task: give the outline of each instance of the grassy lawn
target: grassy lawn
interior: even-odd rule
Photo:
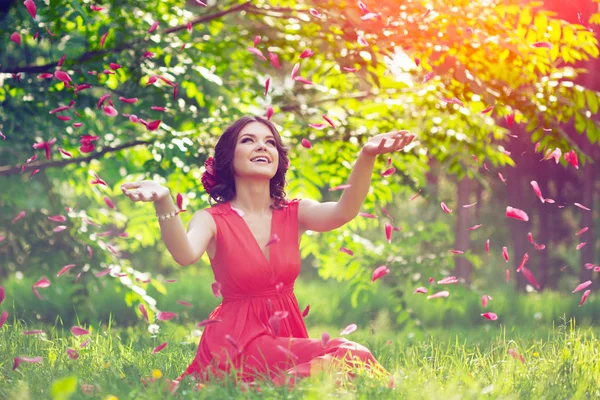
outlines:
[[[275,387],[271,384],[260,384],[261,392],[245,391],[229,382],[208,385],[202,391],[194,391],[182,383],[174,398],[268,398],[317,399],[335,397],[365,399],[453,399],[487,398],[500,399],[600,398],[600,365],[598,332],[590,328],[581,328],[569,323],[547,329],[509,328],[491,323],[482,327],[467,329],[452,328],[428,331],[417,340],[410,332],[372,332],[369,328],[356,331],[348,337],[367,346],[384,366],[395,374],[396,390],[388,389],[384,383],[359,374],[356,380],[337,387],[330,376],[319,376],[301,381],[293,390]],[[92,334],[77,337],[70,332],[70,327],[62,328],[59,321],[41,334],[23,335],[29,328],[9,319],[0,332],[0,399],[17,399],[69,398],[76,399],[160,399],[170,396],[164,392],[170,379],[177,377],[193,359],[199,338],[191,325],[164,324],[155,336],[142,327],[122,329],[108,325],[100,329],[88,328]],[[15,355],[43,358],[39,363],[22,362],[16,370],[12,370]],[[323,330],[334,332],[339,328],[316,326],[310,329],[310,337],[318,337]],[[160,352],[152,355],[152,349],[165,341],[169,344]],[[67,352],[68,347],[78,351],[79,357],[72,360]],[[158,378],[146,386],[142,384],[142,379]],[[80,349],[80,344],[89,339],[88,345]],[[519,355],[523,356],[525,363],[520,361]]]

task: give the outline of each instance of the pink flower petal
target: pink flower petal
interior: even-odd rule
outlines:
[[[165,342],[161,344],[153,349],[152,353],[155,354],[159,352],[164,349],[167,345],[169,343]]]
[[[163,321],[168,321],[173,318],[177,316],[177,314],[173,312],[163,311],[165,312],[158,312],[157,316],[158,320]]]
[[[415,289],[413,293],[415,294],[418,293],[427,293],[428,291],[428,289],[424,287],[419,287]]]
[[[0,327],[1,329],[8,317],[8,312],[4,310],[0,316]]]
[[[357,325],[355,324],[349,324],[340,334],[340,336],[344,335],[349,334],[357,330]]]
[[[387,267],[386,265],[383,265],[378,267],[373,271],[372,276],[372,283],[376,281],[378,279],[389,273],[390,271]]]
[[[441,291],[427,297],[427,299],[432,299],[436,298],[447,297],[449,296],[449,292],[447,291]]]
[[[481,299],[481,303],[483,307],[486,307],[488,303],[488,301],[494,299],[491,296],[487,295],[483,295]]]
[[[574,203],[574,205],[582,209],[587,211],[591,211],[591,209],[579,203]]]
[[[444,212],[448,213],[452,213],[452,210],[448,208],[446,204],[443,202],[441,202],[441,207]]]
[[[77,326],[73,326],[71,329],[71,332],[76,336],[89,335],[90,333],[89,331],[83,328]]]
[[[584,289],[592,284],[592,281],[590,280],[587,281],[582,283],[577,286],[572,292],[573,293]]]
[[[591,291],[591,290],[587,289],[583,294],[581,300],[579,304],[579,307],[581,307],[584,303],[589,295]]]
[[[140,311],[146,320],[147,321],[149,321],[149,317],[147,311],[145,307],[141,302],[138,306],[139,311]]]
[[[535,193],[542,203],[546,202],[545,201],[538,184],[535,180],[532,180],[530,183]]]
[[[529,220],[528,216],[524,211],[508,206],[506,208],[506,217],[511,218],[517,219],[523,221],[527,221]]]
[[[496,314],[491,312],[486,312],[488,313],[483,313],[480,315],[489,320],[497,320],[497,318],[498,318]]]

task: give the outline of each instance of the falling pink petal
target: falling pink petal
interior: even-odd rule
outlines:
[[[12,221],[12,225],[13,224],[19,220],[25,217],[26,213],[25,211],[21,211]]]
[[[583,243],[579,243],[576,247],[576,250],[579,250],[587,244],[587,242],[581,242]]]
[[[32,0],[25,0],[23,3],[27,9],[28,12],[35,21],[36,18],[36,10],[37,10],[35,2]]]
[[[104,200],[107,206],[111,208],[111,209],[115,209],[115,205],[114,204],[110,198],[106,196],[104,196]]]
[[[309,49],[303,50],[299,57],[300,59],[307,58],[308,58],[315,54],[315,52]]]
[[[342,67],[343,70],[349,72],[355,72],[359,69],[352,67]]]
[[[463,254],[464,252],[465,251],[457,250],[449,250],[450,253],[455,254]]]
[[[579,167],[577,155],[574,150],[570,150],[569,152],[565,153],[563,157],[565,161],[566,161],[572,165],[577,169],[579,169]]]
[[[498,172],[498,175],[501,181],[505,184],[506,184],[506,180],[500,172]]]
[[[452,210],[448,208],[446,204],[443,202],[441,202],[441,207],[444,212],[448,213],[452,213]]]
[[[213,282],[211,286],[213,293],[214,296],[217,297],[221,296],[221,284],[217,281],[215,282]]]
[[[592,281],[590,280],[587,281],[582,283],[577,286],[572,292],[573,293],[577,292],[584,289],[592,284]]]
[[[296,81],[298,81],[305,84],[309,85],[313,85],[315,83],[310,80],[307,79],[300,76],[297,76],[293,79]]]
[[[106,275],[110,273],[112,269],[112,267],[109,267],[95,274],[96,277],[101,277]]]
[[[427,296],[427,299],[432,299],[436,298],[447,297],[449,296],[449,292],[447,291],[440,291],[442,292],[438,292],[432,295]]]
[[[392,226],[389,222],[386,222],[385,225],[385,232],[387,241],[391,244]]]
[[[491,112],[493,110],[494,106],[489,106],[482,111],[481,112],[482,114],[486,114]]]
[[[509,282],[510,278],[510,270],[507,269],[505,272],[505,279],[507,283]]]
[[[354,256],[353,250],[352,252],[350,249],[343,247],[342,246],[339,250],[351,256]]]
[[[248,47],[247,50],[252,53],[260,57],[261,59],[266,60],[268,59],[263,55],[262,51],[254,47]]]
[[[387,267],[386,265],[383,265],[378,267],[373,271],[372,276],[372,283],[376,281],[378,279],[389,273],[390,271]]]
[[[332,120],[327,116],[323,114],[322,117],[331,127],[335,129],[336,127],[336,126]]]
[[[308,304],[302,312],[301,315],[302,318],[304,318],[309,314],[310,308],[310,304]]]
[[[508,247],[503,247],[502,252],[504,258],[507,263],[509,260],[509,254],[507,248]]]
[[[413,293],[415,294],[418,293],[426,293],[428,292],[427,288],[423,287],[419,287],[415,289]]]
[[[517,269],[516,272],[520,272],[527,262],[529,258],[528,254],[526,253],[525,253],[520,264]]]
[[[313,8],[312,7],[309,11],[311,15],[315,16],[317,18],[322,18],[322,14],[320,12]]]
[[[544,41],[539,41],[541,42],[536,42],[530,45],[533,47],[538,48],[545,48],[550,49],[552,48],[552,44],[550,42]]]
[[[506,217],[511,218],[517,219],[523,221],[527,221],[529,220],[528,216],[524,211],[508,206],[507,205],[506,212]]]
[[[506,120],[508,127],[512,127],[513,124],[515,119],[515,114],[516,113],[512,112],[510,114],[506,116]]]
[[[92,258],[93,254],[91,247],[88,244],[87,248],[88,252],[90,258]]]
[[[164,349],[167,345],[169,343],[165,342],[161,344],[153,349],[152,353],[155,354],[159,352]]]
[[[581,300],[579,304],[579,307],[581,307],[584,303],[589,295],[591,291],[591,290],[587,289],[583,294]]]
[[[70,348],[69,347],[66,351],[69,357],[74,360],[78,358],[79,358],[79,353],[76,351]]]
[[[274,113],[274,110],[272,106],[270,105],[268,106],[267,107],[266,114],[267,120],[270,120]]]
[[[63,82],[71,82],[71,79],[69,74],[63,71],[59,70],[57,70],[56,72],[55,70],[54,76],[59,80]]]
[[[591,209],[579,203],[574,203],[574,205],[582,209],[587,211],[591,211]]]
[[[25,335],[41,334],[45,332],[42,330],[29,330],[27,331],[23,331],[22,334]]]
[[[138,100],[138,98],[126,98],[121,96],[120,95],[119,100],[125,103],[132,104],[136,103]]]
[[[152,33],[153,32],[157,29],[159,25],[159,21],[155,21],[152,25],[148,30],[148,33]]]
[[[412,196],[409,200],[410,201],[414,200],[415,198],[419,196],[419,195],[422,190],[421,188],[416,194]]]
[[[209,325],[220,322],[222,322],[222,320],[220,319],[205,319],[197,324],[197,327],[201,327]]]
[[[58,272],[57,277],[58,277],[65,273],[76,266],[76,264],[69,264],[65,266]]]
[[[359,214],[358,215],[366,218],[370,218],[372,219],[377,218],[377,216],[369,213],[359,212]]]
[[[521,271],[526,278],[536,289],[540,289],[540,285],[539,284],[535,278],[533,274],[530,270],[523,266]]]
[[[423,84],[429,81],[435,76],[434,73],[435,72],[427,72],[424,77],[422,82]]]
[[[98,6],[92,4],[91,6],[90,4],[90,8],[94,11],[101,11],[105,8]]]
[[[90,333],[89,331],[78,326],[74,326],[71,328],[71,332],[76,336],[89,335]]]
[[[164,311],[162,312],[158,312],[157,317],[160,321],[168,321],[173,318],[177,316],[177,314],[173,312]]]
[[[45,288],[49,287],[51,283],[50,282],[47,278],[44,277],[38,281],[32,286],[35,288]]]
[[[454,276],[451,276],[444,278],[436,283],[440,284],[454,284],[459,282],[457,278]]]
[[[1,285],[0,288],[0,306],[5,298],[5,290]]]
[[[530,183],[535,193],[542,203],[546,202],[545,201],[538,184],[535,180],[532,180]]]
[[[525,364],[525,360],[523,356],[519,354],[514,350],[512,349],[508,349],[508,353],[515,359],[521,360],[520,361],[524,364]]]
[[[269,52],[269,58],[271,63],[274,68],[278,69],[280,68],[280,64],[278,55],[274,53]]]
[[[268,93],[268,91],[270,84],[270,76],[265,82],[265,88],[264,95],[265,97]]]
[[[344,335],[349,334],[357,330],[357,325],[355,324],[349,324],[340,334],[340,336]]]
[[[308,139],[304,138],[303,138],[301,142],[301,145],[306,148],[308,149],[312,148],[312,144],[311,143]]]
[[[484,224],[479,224],[475,225],[467,229],[470,231],[477,229],[483,225]]]
[[[351,187],[351,185],[349,184],[341,184],[343,185],[339,185],[332,188],[327,189],[330,191],[342,190]]]
[[[261,36],[260,35],[256,35],[254,39],[254,43],[253,41],[254,48],[255,47],[259,44],[261,40]]]
[[[273,244],[279,243],[280,239],[276,233],[274,233],[271,237],[269,241],[266,243],[265,247],[267,247]]]
[[[431,276],[428,280],[429,283],[432,284],[435,282],[434,278],[432,277]]]
[[[138,306],[139,311],[140,311],[146,320],[147,321],[149,321],[149,317],[147,311],[145,307],[141,302]]]
[[[417,57],[416,56],[414,60],[417,67],[419,67],[421,63],[421,60]]]
[[[0,328],[2,328],[2,327],[6,321],[8,317],[8,312],[4,310],[0,316]]]
[[[489,320],[497,320],[497,318],[498,318],[496,314],[491,312],[486,312],[488,313],[483,313],[480,315]]]
[[[587,230],[588,232],[588,227],[585,227],[583,228],[574,235],[578,236],[586,232]]]
[[[67,229],[67,226],[63,225],[60,225],[56,227],[53,230],[54,233],[59,232]]]
[[[296,63],[293,68],[291,74],[291,79],[295,80],[295,79],[297,76],[300,66],[300,64],[298,63]]]
[[[389,168],[380,175],[383,177],[385,177],[391,175],[396,172],[396,169],[394,167],[390,167],[392,168]]]
[[[18,45],[20,45],[21,41],[21,37],[20,37],[19,33],[15,32],[12,35],[11,33],[10,39]]]
[[[481,299],[482,306],[485,307],[487,306],[489,300],[492,300],[492,297],[488,295],[483,295]]]
[[[469,208],[477,204],[478,203],[476,200],[476,202],[469,204],[461,206],[464,208]]]

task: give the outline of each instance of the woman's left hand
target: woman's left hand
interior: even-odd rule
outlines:
[[[376,156],[380,154],[385,154],[401,150],[406,146],[412,142],[415,137],[415,135],[405,130],[401,130],[401,131],[379,134],[370,138],[368,142],[363,146],[362,151],[364,153],[371,156]],[[388,145],[385,145],[388,140],[392,143]]]

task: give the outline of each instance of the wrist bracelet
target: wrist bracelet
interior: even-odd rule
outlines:
[[[170,213],[159,215],[157,211],[156,215],[160,221],[168,220],[172,218],[176,215],[178,214],[178,210],[175,210]]]

